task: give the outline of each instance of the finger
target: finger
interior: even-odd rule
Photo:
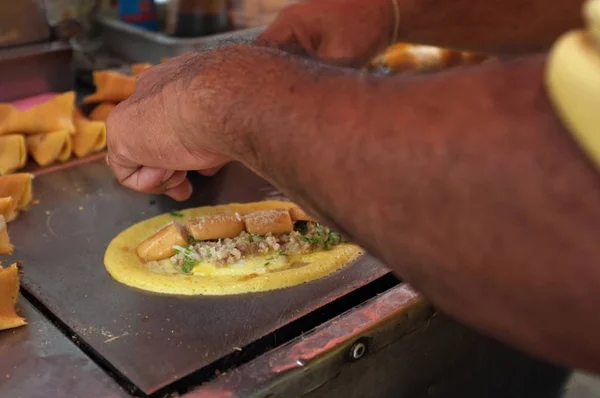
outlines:
[[[213,168],[212,168],[200,170],[197,171],[199,174],[207,177],[211,177],[218,173],[219,170],[220,172],[221,167],[215,167]]]
[[[186,178],[178,185],[168,189],[165,192],[166,195],[177,201],[183,201],[188,199],[191,195],[193,191],[192,185],[191,185],[190,181]]]

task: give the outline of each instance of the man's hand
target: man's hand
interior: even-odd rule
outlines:
[[[108,162],[120,182],[127,187],[137,191],[149,193],[164,193],[176,200],[185,200],[191,195],[192,187],[186,176],[187,171],[196,170],[205,175],[212,175],[229,160],[214,143],[224,133],[228,112],[235,94],[231,79],[239,70],[239,65],[235,63],[239,53],[227,55],[227,48],[206,53],[190,53],[173,59],[143,72],[138,79],[134,95],[117,106],[111,113],[107,121],[108,143]]]
[[[387,47],[392,39],[394,27],[394,12],[392,0],[315,0],[309,2],[294,4],[284,9],[277,18],[257,40],[258,44],[277,47],[292,52],[299,52],[330,63],[352,66],[362,66]]]

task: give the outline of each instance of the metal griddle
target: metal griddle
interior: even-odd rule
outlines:
[[[194,177],[195,191],[193,198],[184,203],[178,203],[162,196],[149,196],[130,191],[118,185],[103,159],[41,174],[34,181],[34,199],[41,201],[10,224],[10,232],[16,251],[12,259],[21,261],[25,272],[22,285],[28,298],[47,310],[50,316],[99,363],[133,392],[149,394],[168,390],[167,386],[185,376],[197,384],[212,378],[215,370],[259,354],[256,343],[269,334],[269,345],[278,345],[278,330],[340,297],[386,274],[387,270],[372,258],[364,257],[331,276],[298,286],[270,292],[224,297],[178,297],[157,295],[127,287],[113,280],[102,265],[105,248],[114,236],[132,224],[174,209],[235,202],[247,202],[280,197],[275,189],[239,164],[232,164],[213,179]]]
[[[96,364],[81,351],[73,342],[68,339],[38,311],[22,297],[19,303],[20,313],[28,320],[28,325],[16,329],[0,332],[0,369],[0,389],[4,397],[16,397],[39,398],[67,396],[75,397],[86,396],[92,391],[98,396],[107,397],[128,397],[127,393]]]

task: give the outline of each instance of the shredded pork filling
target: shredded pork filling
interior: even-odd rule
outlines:
[[[317,223],[307,222],[298,222],[292,232],[276,235],[270,233],[264,236],[251,234],[245,231],[235,238],[228,238],[215,241],[203,241],[193,243],[186,247],[176,247],[177,253],[170,258],[174,264],[182,268],[183,272],[189,273],[197,263],[208,261],[223,266],[236,263],[248,256],[255,255],[264,255],[275,251],[280,255],[288,255],[306,253],[319,249],[326,250],[341,243],[340,235]]]

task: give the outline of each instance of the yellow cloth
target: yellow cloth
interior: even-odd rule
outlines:
[[[587,29],[565,33],[555,44],[549,56],[547,69],[546,82],[549,95],[559,115],[580,145],[600,169],[600,0],[590,0],[584,6],[583,14]]]

